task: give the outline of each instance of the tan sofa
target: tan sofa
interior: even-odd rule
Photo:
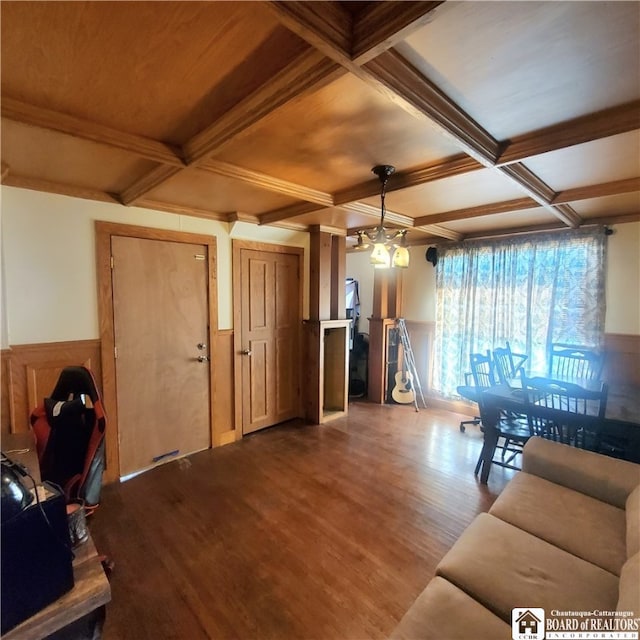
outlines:
[[[636,618],[640,618],[640,465],[603,456],[539,438],[532,438],[524,448],[523,468],[505,488],[488,513],[480,514],[463,533],[437,567],[435,576],[404,616],[390,638],[397,640],[508,640],[512,638],[511,615],[513,608],[543,608],[548,616],[553,611],[633,611]]]

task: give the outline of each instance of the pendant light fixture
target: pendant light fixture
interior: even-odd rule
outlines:
[[[409,253],[406,243],[406,229],[389,231],[384,227],[384,220],[386,212],[385,203],[386,187],[389,177],[396,171],[392,165],[378,165],[372,168],[372,172],[377,175],[381,183],[381,215],[380,224],[372,229],[357,231],[357,243],[354,249],[361,250],[368,248],[370,244],[367,240],[374,244],[370,258],[371,263],[377,269],[398,268],[409,268]]]

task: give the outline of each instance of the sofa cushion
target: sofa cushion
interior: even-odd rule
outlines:
[[[441,577],[435,577],[418,597],[403,617],[399,624],[390,636],[391,640],[465,640],[472,638],[491,638],[495,640],[511,638],[511,627],[455,586]]]
[[[640,549],[640,484],[635,489],[629,496],[626,502],[626,538],[627,558],[635,555]]]
[[[527,473],[521,472],[512,479],[495,502],[489,513],[552,544],[617,575],[627,558],[626,532],[627,528],[625,511],[609,504]]]
[[[510,621],[512,607],[539,607],[550,610],[614,610],[618,599],[618,578],[611,573],[489,514],[482,513],[471,523],[437,567],[437,574],[447,579],[492,611],[506,622]]]
[[[640,551],[630,558],[623,567],[621,572],[619,588],[619,596],[616,611],[632,611],[636,618],[640,617]]]

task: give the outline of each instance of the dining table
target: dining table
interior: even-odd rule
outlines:
[[[555,419],[565,424],[586,427],[593,426],[594,429],[606,429],[609,423],[614,434],[623,433],[629,442],[629,448],[640,453],[640,388],[629,385],[608,385],[608,395],[604,419],[598,416],[596,410],[582,414],[573,413],[559,409],[529,403],[525,406],[526,400],[520,377],[484,390],[479,404],[484,436],[480,460],[480,480],[483,485],[487,483],[495,450],[498,442],[499,434],[497,427],[500,417],[505,412],[524,414],[526,410],[533,411],[537,417],[551,420]],[[584,379],[567,379],[561,381],[576,384],[592,391],[601,389],[604,382]],[[537,374],[531,373],[532,378]]]

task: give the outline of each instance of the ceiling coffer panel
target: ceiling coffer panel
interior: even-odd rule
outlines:
[[[126,187],[131,179],[144,175],[157,165],[153,162],[144,160],[120,150],[57,132],[37,127],[27,126],[2,118],[1,132],[2,146],[2,160],[9,168],[10,174],[30,178],[116,194]]]

